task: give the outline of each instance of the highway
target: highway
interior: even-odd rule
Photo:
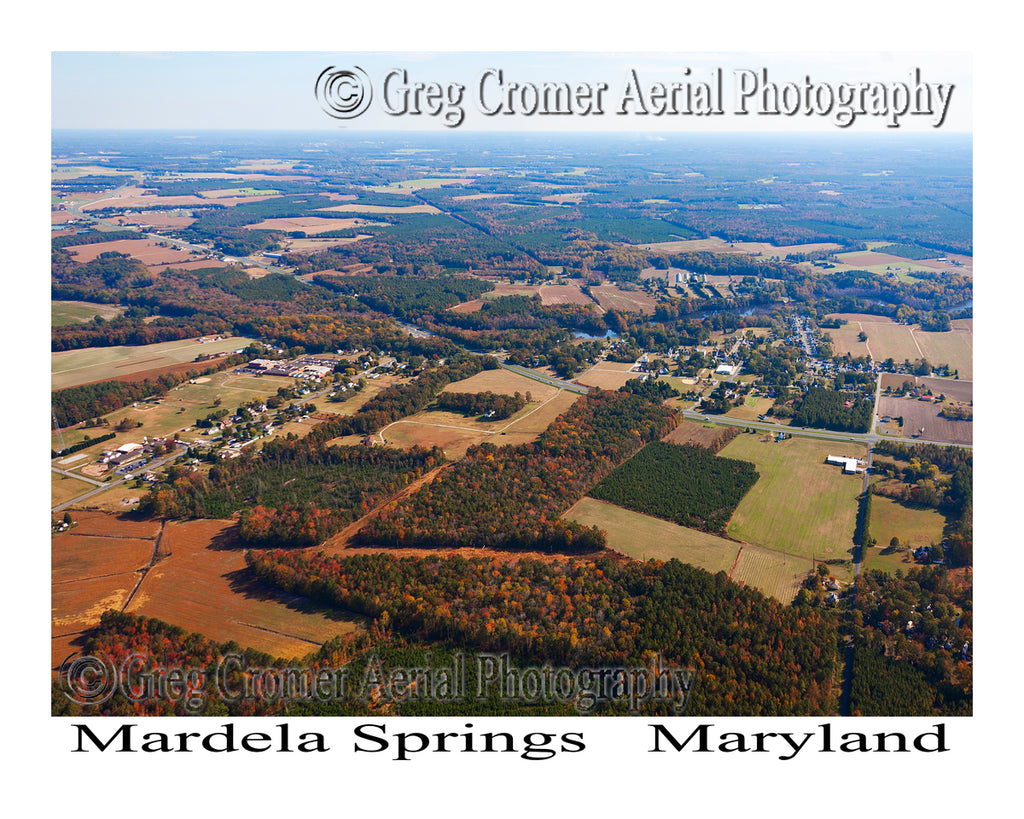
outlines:
[[[586,386],[563,380],[543,374],[522,366],[509,364],[502,362],[500,366],[505,369],[531,379],[557,388],[562,389],[579,394],[587,394],[590,390]]]

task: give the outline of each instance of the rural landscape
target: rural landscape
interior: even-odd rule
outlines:
[[[667,666],[693,671],[686,713],[697,716],[969,716],[973,707],[973,326],[972,145],[969,135],[674,134],[649,140],[630,135],[464,133],[53,131],[51,173],[51,663],[53,715],[579,715],[576,698],[423,696],[427,676],[348,690],[329,699],[286,697],[259,688],[230,703],[215,695],[216,668],[231,655],[258,669],[346,669],[359,681],[371,671],[457,665],[457,658],[498,653],[519,670],[549,666],[575,670]],[[206,697],[69,698],[62,668],[77,654],[208,670]],[[673,713],[666,702],[629,703],[607,691],[587,714]]]

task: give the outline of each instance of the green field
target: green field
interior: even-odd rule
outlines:
[[[796,437],[780,442],[766,442],[764,436],[743,433],[721,451],[721,456],[753,462],[761,477],[739,504],[727,528],[728,535],[747,542],[764,546],[804,558],[831,559],[850,559],[858,507],[858,498],[864,486],[861,475],[843,475],[839,467],[825,464],[825,458],[830,454],[866,457],[866,447],[850,442],[832,442]]]
[[[898,568],[905,571],[915,565],[910,553],[915,547],[941,543],[946,519],[935,509],[909,507],[889,498],[877,495],[872,498],[870,534],[875,540],[878,546],[865,550],[865,568],[876,568],[891,572]],[[882,554],[894,536],[898,537],[903,545],[910,545],[909,551]]]
[[[59,389],[114,378],[163,367],[194,361],[197,356],[233,351],[248,346],[254,340],[242,337],[228,337],[220,341],[200,343],[193,339],[188,339],[137,346],[95,347],[69,351],[51,353],[51,389]]]
[[[125,308],[117,305],[99,304],[77,301],[52,301],[51,306],[51,327],[88,323],[96,316],[101,316],[104,320],[109,320],[121,314]]]
[[[564,520],[572,520],[587,526],[596,526],[606,532],[609,547],[638,560],[655,559],[666,561],[674,558],[712,572],[729,571],[739,549],[739,544],[717,536],[637,513],[591,498],[584,498],[563,515]]]

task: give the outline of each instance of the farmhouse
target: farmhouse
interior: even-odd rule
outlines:
[[[836,456],[829,454],[826,459],[826,463],[843,466],[843,474],[853,474],[863,472],[866,467],[858,459],[845,456]]]

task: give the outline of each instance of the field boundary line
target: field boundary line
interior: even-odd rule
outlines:
[[[231,619],[229,622],[242,626],[274,634],[314,645],[318,647],[322,647],[323,643],[296,635],[261,626],[241,620]]]
[[[738,550],[727,576],[731,579],[736,568],[744,547],[741,543]]]
[[[159,553],[159,549],[165,529],[166,523],[161,520],[161,527],[155,539],[153,552],[151,556],[149,564],[140,570],[142,575],[121,608],[121,612],[127,612],[130,604],[138,592],[151,569],[156,565]]]

